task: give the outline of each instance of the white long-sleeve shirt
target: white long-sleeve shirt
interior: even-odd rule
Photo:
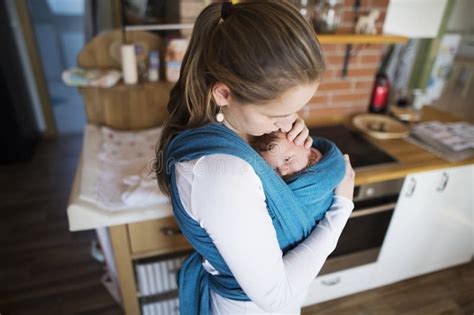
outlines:
[[[265,201],[265,196],[261,181],[249,163],[237,157],[224,154],[213,154],[190,161],[181,162],[176,165],[176,176],[178,192],[185,211],[206,230],[239,284],[251,301],[237,301],[225,298],[211,290],[212,314],[300,314],[301,307],[310,285],[319,272],[328,256],[335,248],[339,237],[354,206],[353,202],[345,197],[336,195],[329,210],[310,235],[302,242],[283,256]],[[203,267],[211,274],[218,273],[207,260],[203,260]]]

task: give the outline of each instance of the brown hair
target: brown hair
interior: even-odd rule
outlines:
[[[261,135],[261,136],[250,137],[249,144],[259,153],[268,152],[273,151],[275,142],[280,139],[286,137],[286,134],[280,131],[276,131],[271,133]]]
[[[169,142],[181,131],[215,122],[216,106],[213,100],[211,88],[215,82],[222,82],[229,88],[233,99],[243,106],[247,104],[263,104],[276,99],[288,90],[302,84],[308,84],[319,80],[324,69],[324,61],[321,47],[311,26],[289,1],[247,1],[234,4],[231,13],[225,20],[221,20],[221,3],[210,3],[197,17],[189,44],[182,63],[179,79],[171,90],[168,106],[169,117],[162,126],[162,132],[158,145],[154,167],[160,189],[169,196],[170,192],[166,155]]]

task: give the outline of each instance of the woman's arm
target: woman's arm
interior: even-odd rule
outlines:
[[[341,196],[335,196],[332,206],[311,234],[295,248],[283,256],[277,240],[277,236],[267,209],[261,182],[250,165],[246,161],[230,155],[216,154],[202,158],[194,167],[194,177],[191,190],[191,204],[192,212],[207,231],[238,282],[252,301],[265,311],[277,311],[291,303],[306,290],[319,272],[327,257],[334,249],[353,207],[352,200]]]

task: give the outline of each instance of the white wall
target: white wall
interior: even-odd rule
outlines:
[[[437,36],[442,18],[447,4],[447,0],[391,0],[388,7],[384,24],[384,33],[405,36],[412,38],[432,38]]]

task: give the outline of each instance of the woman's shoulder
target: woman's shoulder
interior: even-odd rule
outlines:
[[[235,195],[240,193],[247,194],[249,188],[253,193],[257,193],[261,199],[265,200],[262,182],[249,162],[241,158],[232,155],[231,154],[215,154],[207,155],[191,161],[179,162],[176,167],[176,174],[178,182],[187,182],[189,194],[194,194],[196,188],[203,189],[207,191],[219,192],[218,195],[224,196],[230,194]],[[213,199],[207,193],[207,198]]]
[[[220,153],[207,155],[193,160],[176,163],[178,171],[186,171],[192,173],[196,176],[237,176],[235,175],[242,176],[246,175],[250,177],[256,175],[255,171],[248,161],[233,155]]]

